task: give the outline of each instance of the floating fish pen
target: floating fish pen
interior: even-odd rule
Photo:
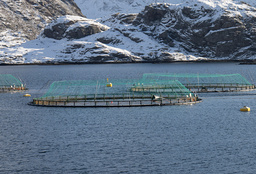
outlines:
[[[29,104],[37,106],[67,107],[124,107],[147,106],[179,105],[186,104],[192,104],[197,103],[201,101],[196,94],[192,93],[179,82],[177,80],[172,82],[172,81],[167,82],[165,81],[158,81],[158,83],[148,81],[143,83],[139,80],[113,80],[111,83],[105,80],[99,81],[57,81],[52,83],[49,89],[44,96],[35,99]],[[173,90],[158,89],[159,85],[168,85]],[[141,90],[136,90],[139,86]]]
[[[149,74],[144,74],[142,79],[146,81],[150,80],[152,81],[157,80],[155,81],[162,80],[177,80],[181,82],[185,87],[192,91],[199,92],[230,92],[255,89],[255,85],[251,84],[248,80],[241,75],[239,74],[173,74],[151,73],[147,73]]]
[[[0,74],[0,92],[4,92],[15,91],[25,90],[26,89],[22,82],[10,74]]]

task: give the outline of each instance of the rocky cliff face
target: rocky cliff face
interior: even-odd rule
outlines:
[[[5,45],[4,43],[0,44],[0,48],[8,45],[8,39],[12,40],[16,40],[18,44],[22,40],[31,40],[36,38],[48,23],[50,23],[52,20],[64,15],[72,15],[83,16],[80,10],[74,2],[73,0],[64,0],[66,1],[58,0],[53,1],[49,0],[9,0],[7,1],[0,1],[0,40],[6,40]],[[3,36],[10,36],[8,38]]]
[[[241,13],[236,13],[235,9],[215,9],[195,3],[193,6],[176,6],[165,4],[155,4],[146,7],[144,11],[139,14],[133,24],[141,29],[141,31],[155,38],[161,42],[170,46],[171,47],[178,47],[184,50],[185,52],[199,56],[205,57],[218,58],[227,57],[236,59],[237,58],[248,58],[254,54],[256,49],[255,41],[256,31],[256,8],[255,8],[244,3],[245,10]]]

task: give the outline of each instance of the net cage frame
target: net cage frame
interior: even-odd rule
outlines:
[[[237,74],[196,74],[176,73],[144,73],[142,79],[155,79],[159,80],[162,79],[177,80],[181,82],[181,83],[186,86],[191,85],[197,86],[196,85],[200,86],[209,85],[222,85],[241,86],[249,86],[254,88],[254,85],[251,83],[244,77],[240,74],[236,73]]]
[[[12,75],[10,74],[0,74],[0,88],[4,89],[7,88],[19,89],[23,89],[24,88],[24,84],[18,79]]]
[[[164,96],[168,98],[189,97],[193,97],[196,95],[193,93],[177,80],[156,80],[134,79],[114,79],[110,80],[86,80],[56,81],[51,84],[47,91],[43,96],[37,99],[56,98],[60,99],[63,98],[90,98],[104,98],[111,97],[118,98],[117,96],[121,97],[126,98],[152,97],[154,95],[160,96]],[[136,88],[142,89],[137,91],[131,89]],[[107,87],[110,82],[112,87]],[[154,90],[147,90],[152,89]]]

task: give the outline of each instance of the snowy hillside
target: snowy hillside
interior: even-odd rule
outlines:
[[[171,0],[165,1],[143,0],[74,0],[81,10],[86,18],[76,12],[69,15],[64,15],[47,24],[35,40],[26,41],[26,33],[15,33],[8,30],[2,32],[2,38],[0,45],[4,45],[0,51],[0,63],[39,63],[72,62],[127,62],[150,61],[172,61],[183,60],[181,61],[204,59],[254,59],[254,55],[256,51],[256,2],[252,0]],[[19,41],[16,36],[21,36]]]

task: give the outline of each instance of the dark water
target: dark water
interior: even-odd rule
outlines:
[[[26,104],[33,99],[23,97],[23,93],[0,93],[0,173],[133,173],[171,173],[175,174],[208,173],[256,173],[256,104],[256,92],[252,92],[204,94],[199,95],[204,99],[200,104],[185,106],[144,107],[134,108],[58,108],[34,107]],[[50,83],[56,80],[77,80],[107,78],[134,78],[146,73],[160,72],[167,73],[240,73],[248,78],[252,82],[256,73],[256,67],[252,65],[238,65],[233,63],[195,64],[175,63],[177,64],[130,64],[108,65],[80,65],[58,66],[0,66],[0,73],[9,73],[21,78],[30,90],[25,93],[30,93],[34,97],[42,96]],[[245,105],[251,106],[251,113],[243,113],[238,110]]]

